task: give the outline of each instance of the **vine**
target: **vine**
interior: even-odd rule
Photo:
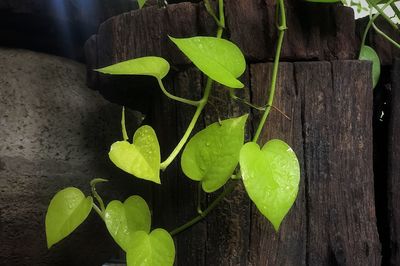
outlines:
[[[172,237],[189,228],[204,218],[233,191],[239,182],[243,182],[246,192],[262,214],[269,220],[276,231],[297,197],[300,179],[300,170],[298,160],[293,150],[284,141],[276,139],[270,140],[260,148],[258,141],[272,108],[276,89],[280,58],[285,32],[287,28],[284,0],[277,0],[278,37],[268,100],[265,106],[257,108],[244,100],[240,101],[264,112],[251,142],[245,143],[244,134],[248,114],[215,122],[191,137],[194,128],[212,93],[214,81],[224,85],[233,99],[240,100],[234,94],[233,89],[243,89],[244,85],[237,79],[244,73],[246,66],[245,58],[240,50],[234,43],[222,38],[225,26],[224,1],[218,0],[218,16],[213,10],[209,0],[204,0],[205,7],[218,26],[216,37],[207,37],[175,38],[170,36],[170,40],[180,49],[207,78],[203,94],[200,100],[192,100],[173,95],[165,87],[162,80],[169,73],[170,65],[166,60],[160,57],[150,56],[132,59],[96,70],[108,75],[146,75],[156,78],[161,91],[169,98],[178,102],[196,107],[193,117],[181,139],[165,160],[161,161],[160,149],[156,133],[150,126],[145,125],[136,130],[131,143],[125,126],[125,115],[123,107],[121,122],[122,139],[112,144],[109,153],[110,160],[119,168],[135,177],[161,184],[160,171],[166,170],[181,152],[181,165],[183,173],[189,178],[199,183],[197,216],[170,232],[160,228],[151,230],[151,213],[145,200],[136,194],[122,202],[114,200],[106,205],[96,190],[96,184],[108,181],[100,178],[92,179],[91,186],[92,196],[85,196],[78,188],[70,187],[62,190],[55,195],[51,201],[46,216],[46,229],[47,243],[49,248],[73,232],[87,217],[92,209],[103,219],[108,231],[119,246],[127,253],[127,265],[173,265],[175,258],[175,245]],[[212,193],[222,188],[224,190],[203,210],[200,205],[201,192]],[[146,1],[138,1],[142,8]]]

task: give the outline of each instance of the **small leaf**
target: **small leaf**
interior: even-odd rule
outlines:
[[[146,57],[142,57],[125,61],[99,69],[94,70],[104,74],[119,75],[143,75],[152,76],[161,79],[167,75],[169,71],[170,67],[169,63],[164,59],[160,57],[150,56]]]
[[[244,185],[249,196],[259,210],[273,225],[277,232],[281,223],[295,201],[298,192],[300,177],[300,170],[297,158],[293,150],[284,142],[280,140],[270,140],[260,151],[260,147],[255,142],[246,143],[242,148],[240,152],[240,164]]]
[[[115,200],[109,203],[106,209],[104,217],[107,228],[113,238],[123,250],[127,251],[130,243],[135,232],[139,231],[150,232],[151,222],[151,213],[145,200],[139,196],[130,196],[123,204],[119,201]]]
[[[109,154],[110,160],[118,167],[126,172],[131,174],[139,178],[155,182],[155,183],[160,184],[160,162],[161,158],[160,153],[160,149],[156,134],[150,126],[145,125],[139,128],[135,133],[133,139],[133,145],[127,141],[118,141],[112,144]]]
[[[139,9],[142,9],[145,4],[147,1],[148,0],[137,0],[139,7]]]
[[[127,266],[172,266],[174,262],[175,256],[175,249],[174,242],[172,238],[168,232],[163,229],[155,229],[149,234],[143,231],[139,231],[134,234],[133,240],[130,244],[127,253]]]
[[[92,208],[93,199],[89,195],[86,199],[84,195],[79,189],[73,187],[69,187],[60,191],[52,198],[47,211],[45,221],[47,244],[48,248],[49,248],[73,232],[88,216]]]
[[[362,60],[372,61],[372,74],[373,84],[373,88],[375,88],[379,80],[381,71],[381,65],[380,60],[378,55],[373,48],[365,45],[361,48],[359,59]]]
[[[245,58],[239,48],[233,43],[227,40],[213,37],[171,38],[170,38],[178,47],[194,64],[197,67],[205,74],[212,79],[226,86],[233,88],[243,88],[244,86],[237,78],[241,76],[244,73],[246,66]]]
[[[191,179],[197,181],[201,181],[203,190],[207,192],[212,192],[222,187],[231,176],[235,169],[238,163],[240,150],[243,145],[244,139],[244,129],[248,114],[237,118],[233,118],[222,121],[220,126],[218,122],[212,124],[198,133],[189,141],[184,150],[181,159],[181,164],[183,172]]]

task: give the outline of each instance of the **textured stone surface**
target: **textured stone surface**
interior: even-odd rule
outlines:
[[[49,251],[46,247],[44,219],[47,206],[52,196],[59,190],[68,186],[75,186],[88,193],[90,180],[95,177],[109,178],[113,172],[107,157],[107,150],[112,141],[120,138],[120,107],[105,101],[99,94],[85,87],[85,67],[72,61],[56,57],[23,50],[0,49],[0,226],[0,265],[100,265],[106,261],[117,248],[108,235],[104,226],[94,212],[90,215],[89,220],[79,227],[77,231]],[[125,185],[120,194],[122,198],[127,196],[129,186]],[[106,187],[118,185],[114,178]],[[113,194],[106,193],[106,201]],[[131,127],[134,118],[129,120]]]

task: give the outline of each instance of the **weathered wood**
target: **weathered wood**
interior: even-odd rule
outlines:
[[[100,26],[97,36],[97,48],[93,46],[93,40],[89,41],[86,45],[90,46],[89,50],[97,49],[97,62],[97,67],[101,67],[129,59],[149,55],[163,56],[174,66],[185,65],[190,63],[168,39],[167,34],[177,37],[189,37],[197,35],[214,35],[215,24],[205,10],[203,4],[181,3],[160,9],[155,6],[122,14],[111,18]],[[321,60],[344,59],[353,59],[356,53],[353,12],[349,7],[313,5],[300,3],[295,6],[287,8],[288,29],[282,53],[282,59],[292,61],[317,59]],[[260,62],[269,60],[274,57],[276,33],[275,7],[258,0],[228,0],[225,4],[227,29],[225,34],[241,48],[249,62]],[[96,62],[91,62],[94,56],[88,55],[87,60],[90,66],[94,66]],[[90,88],[95,85],[89,83]],[[143,43],[147,43],[144,48]]]
[[[260,213],[254,205],[252,205],[250,240],[249,261],[250,265],[306,265],[306,238],[307,234],[306,225],[306,212],[304,178],[304,168],[302,165],[303,152],[301,114],[301,102],[296,87],[294,75],[293,64],[287,63],[281,63],[278,79],[275,101],[274,106],[291,118],[289,120],[276,110],[272,110],[264,131],[261,136],[260,143],[264,143],[269,140],[275,138],[281,139],[288,143],[295,151],[300,161],[302,175],[299,193],[294,206],[281,225],[280,231],[276,233],[271,225]],[[252,79],[251,84],[252,102],[257,105],[265,105],[268,99],[268,87],[271,77],[272,64],[258,64],[252,65],[250,70]],[[261,112],[257,111],[253,111],[253,127],[258,125]]]
[[[380,244],[376,226],[372,161],[372,95],[370,65],[366,63],[354,61],[339,61],[331,63],[295,63],[296,77],[299,92],[302,96],[303,135],[304,143],[308,218],[307,243],[307,265],[380,265]]]
[[[389,139],[388,152],[388,189],[389,203],[388,201],[389,208],[390,230],[390,265],[400,265],[400,191],[400,166],[399,162],[400,158],[400,113],[400,59],[396,59],[392,73],[392,95],[391,102],[392,104],[391,119],[389,123],[389,131],[388,135]]]

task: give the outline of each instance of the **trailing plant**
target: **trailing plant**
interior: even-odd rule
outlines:
[[[216,37],[207,37],[175,38],[170,35],[170,40],[182,51],[207,78],[201,99],[194,100],[172,95],[164,85],[163,80],[169,72],[170,66],[166,60],[160,57],[149,56],[133,59],[102,68],[96,71],[111,75],[145,75],[155,77],[162,92],[171,99],[192,106],[196,109],[185,133],[167,158],[161,162],[160,149],[156,133],[150,126],[145,125],[136,130],[131,141],[126,129],[124,109],[122,109],[121,129],[123,138],[112,144],[109,153],[110,160],[119,168],[135,177],[161,184],[160,172],[168,168],[182,150],[181,165],[183,173],[190,179],[199,183],[204,192],[212,193],[224,187],[221,194],[205,209],[198,208],[199,215],[170,232],[160,228],[151,230],[151,214],[148,206],[144,199],[136,195],[130,197],[123,202],[114,200],[106,205],[96,190],[96,184],[108,181],[104,179],[93,179],[91,183],[92,196],[85,196],[78,188],[70,187],[59,191],[51,201],[46,216],[46,227],[47,243],[49,248],[67,236],[86,219],[93,208],[103,220],[109,232],[118,245],[126,252],[128,265],[173,265],[175,256],[175,247],[172,237],[193,225],[208,215],[226,196],[232,192],[239,182],[243,182],[248,195],[263,215],[269,220],[276,231],[297,197],[300,179],[300,170],[298,160],[293,150],[283,140],[273,139],[259,147],[259,138],[273,105],[281,51],[286,28],[286,18],[284,0],[278,0],[277,5],[278,37],[268,101],[262,109],[263,114],[252,140],[245,144],[245,128],[249,113],[213,123],[190,138],[193,130],[213,91],[213,83],[217,82],[225,86],[232,98],[238,100],[234,93],[234,89],[243,89],[244,85],[238,78],[244,73],[246,66],[245,58],[240,50],[234,43],[222,38],[223,31],[225,27],[223,0],[218,0],[218,16],[211,7],[210,2],[205,0],[205,6],[218,25]]]
[[[380,77],[381,71],[381,64],[380,59],[378,55],[374,49],[366,44],[366,39],[371,27],[380,35],[400,50],[400,44],[386,34],[376,26],[375,21],[379,16],[383,17],[383,18],[396,32],[400,34],[400,26],[396,22],[400,21],[400,11],[397,5],[400,5],[400,0],[366,0],[367,7],[363,6],[360,1],[334,0],[306,0],[310,2],[326,3],[330,3],[343,2],[344,5],[355,7],[359,11],[367,11],[369,14],[369,21],[364,31],[362,38],[358,56],[359,60],[366,60],[372,62],[372,75],[373,89],[377,86]],[[387,8],[391,8],[394,14],[391,18],[385,12]]]

